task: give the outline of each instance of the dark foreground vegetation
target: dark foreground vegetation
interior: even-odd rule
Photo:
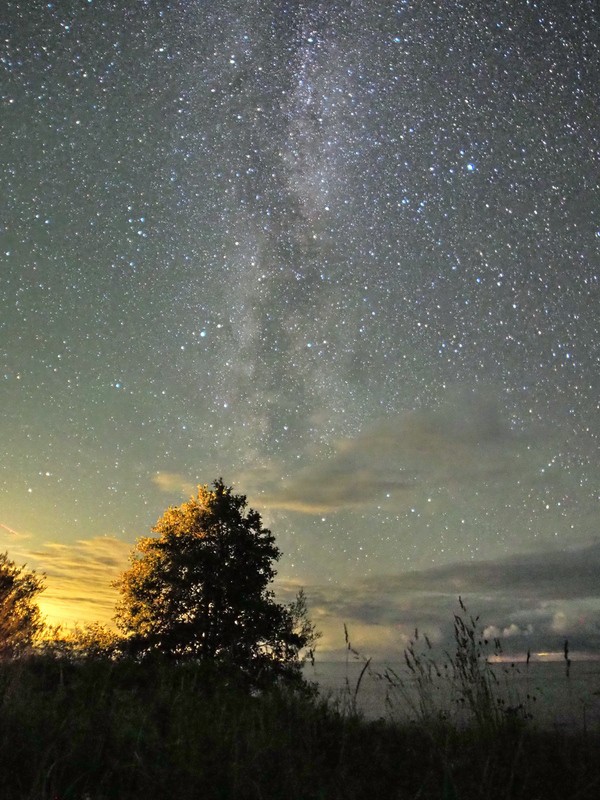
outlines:
[[[139,539],[129,567],[117,584],[122,596],[116,614],[119,633],[96,625],[66,633],[44,627],[36,600],[44,581],[0,554],[0,800],[379,800],[596,800],[600,795],[600,731],[563,732],[537,729],[525,703],[511,691],[502,698],[479,618],[470,617],[461,599],[454,620],[454,642],[450,650],[437,655],[427,637],[416,635],[404,652],[406,674],[388,670],[379,676],[408,713],[394,721],[368,721],[355,712],[360,681],[338,702],[322,698],[303,680],[302,659],[311,654],[318,635],[309,619],[303,593],[286,606],[276,601],[271,585],[280,553],[271,534],[245,500],[219,478],[181,506],[167,510],[153,530],[156,536]],[[438,705],[440,682],[452,701],[453,714]],[[361,659],[345,632],[349,657]],[[361,678],[370,668],[370,659],[363,659]]]
[[[407,724],[368,720],[304,691],[271,688],[257,695],[221,672],[218,678],[205,664],[95,659],[72,660],[50,655],[39,655],[0,664],[0,796],[5,800],[123,800],[144,798],[271,800],[424,798],[446,800],[518,798],[533,800],[595,799],[600,796],[600,737],[597,731],[575,734],[538,730],[532,722],[508,717],[460,728],[441,719]]]

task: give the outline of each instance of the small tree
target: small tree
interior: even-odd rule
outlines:
[[[300,651],[312,645],[316,637],[307,617],[303,594],[290,607],[276,603],[269,587],[276,573],[272,564],[281,557],[271,532],[263,527],[260,515],[247,507],[246,496],[236,494],[218,478],[211,487],[199,486],[197,496],[178,507],[169,507],[153,529],[157,536],[139,539],[131,558],[131,566],[116,584],[123,596],[117,607],[116,623],[126,636],[133,652],[141,656],[158,653],[180,660],[193,659],[238,667],[254,678],[299,677]]]
[[[13,561],[9,559],[6,552],[0,555],[0,658],[14,657],[28,649],[43,626],[40,610],[35,600],[37,596],[44,588],[43,579],[34,572],[27,572],[24,567],[17,567]]]

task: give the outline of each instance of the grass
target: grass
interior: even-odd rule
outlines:
[[[514,663],[502,667],[500,674],[492,667],[491,660],[497,661],[503,654],[499,639],[487,640],[478,617],[470,616],[460,597],[460,613],[454,614],[454,649],[436,653],[427,635],[419,637],[418,629],[403,653],[407,672],[403,675],[390,668],[375,676],[388,684],[388,700],[391,707],[427,727],[442,723],[447,726],[468,725],[480,731],[488,730],[492,733],[508,726],[516,727],[533,718],[531,710],[537,698],[528,692],[523,698],[516,688],[517,683],[514,679],[520,670]],[[530,666],[528,654],[526,669]]]
[[[105,658],[74,660],[46,654],[0,664],[0,796],[5,800],[159,800],[175,797],[179,800],[358,800],[363,797],[378,800],[555,800],[596,800],[600,795],[600,733],[587,730],[571,733],[537,729],[524,713],[497,702],[497,685],[482,650],[487,644],[478,635],[478,622],[464,614],[455,618],[455,649],[438,662],[426,638],[417,638],[407,647],[406,675],[384,674],[399,701],[411,680],[412,713],[394,720],[366,721],[355,709],[359,685],[348,687],[350,703],[336,704],[312,694],[275,689],[253,696],[229,678],[225,681],[204,665],[113,661]],[[437,681],[450,681],[460,713],[452,716],[435,705]]]

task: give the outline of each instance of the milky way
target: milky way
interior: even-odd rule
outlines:
[[[64,580],[75,542],[113,541],[115,570],[135,536],[145,534],[167,504],[182,501],[193,485],[223,474],[263,512],[285,554],[280,566],[280,592],[305,583],[326,626],[337,615],[354,615],[357,627],[375,624],[399,631],[420,617],[416,589],[389,593],[389,584],[411,570],[434,588],[438,569],[457,569],[456,586],[469,593],[469,563],[496,564],[500,574],[519,556],[556,567],[556,553],[587,552],[598,567],[600,320],[599,16],[595,2],[430,2],[350,0],[343,2],[26,2],[9,0],[0,24],[2,189],[0,359],[0,519],[5,547]],[[536,630],[544,647],[580,624],[582,647],[597,646],[600,602],[587,584],[582,598],[508,598],[498,589],[490,602],[473,577],[474,602],[489,603],[490,624]],[[370,596],[368,604],[341,610],[333,590]],[[81,580],[91,594],[105,575],[96,561]],[[380,575],[388,581],[386,598],[372,599]]]

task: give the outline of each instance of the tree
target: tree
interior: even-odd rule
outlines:
[[[71,629],[64,629],[61,625],[46,630],[45,635],[40,647],[41,651],[51,656],[68,660],[73,662],[92,661],[116,661],[122,656],[121,645],[121,637],[113,630],[97,622],[93,622],[82,625],[76,625]]]
[[[116,584],[122,594],[116,617],[117,625],[126,636],[131,650],[142,657],[156,652],[179,660],[192,659],[237,667],[254,678],[262,677],[291,679],[299,676],[301,650],[312,645],[317,637],[307,617],[304,597],[301,592],[295,603],[285,606],[277,603],[269,587],[276,573],[273,564],[281,557],[272,533],[263,527],[260,515],[247,507],[246,496],[236,494],[219,479],[209,486],[199,486],[197,496],[178,507],[169,507],[152,530],[158,536],[139,539],[131,558],[131,566]]]
[[[40,610],[35,600],[37,596],[44,588],[43,579],[34,572],[27,572],[24,567],[17,567],[13,561],[9,559],[6,552],[0,555],[0,658],[14,657],[28,649],[43,626]]]

